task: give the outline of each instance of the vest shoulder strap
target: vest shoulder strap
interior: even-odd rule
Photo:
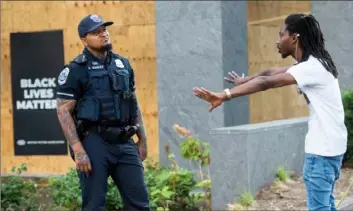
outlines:
[[[84,54],[80,54],[80,55],[75,58],[74,58],[72,62],[73,62],[79,65],[85,65],[87,62],[88,61],[86,55]]]

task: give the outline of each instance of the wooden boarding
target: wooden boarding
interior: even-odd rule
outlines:
[[[248,22],[250,22],[268,19],[276,17],[285,16],[286,16],[290,13],[295,12],[305,12],[310,11],[310,1],[268,1],[256,0],[254,1],[247,1],[248,5]]]
[[[290,57],[283,60],[276,47],[276,42],[278,38],[278,33],[282,25],[285,18],[289,13],[296,12],[308,13],[310,10],[310,1],[248,1],[248,53],[249,75],[253,75],[264,70],[269,67],[278,66],[284,66],[292,64],[296,61]],[[303,96],[297,93],[297,86],[293,86],[268,90],[264,92],[254,94],[249,96],[250,106],[250,123],[255,123],[283,119],[306,116],[308,115],[307,105]]]
[[[153,1],[66,1],[1,1],[1,102],[1,174],[10,173],[12,166],[18,166],[23,163],[28,164],[28,174],[59,174],[66,173],[69,167],[74,167],[74,163],[69,156],[14,156],[14,151],[11,88],[9,36],[10,32],[25,32],[58,29],[64,29],[65,62],[66,63],[82,52],[82,45],[78,37],[77,26],[81,18],[91,13],[98,13],[106,20],[111,20],[115,22],[109,29],[115,51],[129,58],[134,69],[136,78],[137,92],[144,117],[145,125],[147,129],[149,150],[149,154],[152,159],[157,160],[159,155],[157,90],[155,32],[155,14]]]

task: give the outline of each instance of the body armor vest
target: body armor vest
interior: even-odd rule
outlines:
[[[127,61],[117,55],[113,54],[112,53],[110,62],[105,67],[97,69],[93,69],[90,65],[85,55],[82,54],[72,61],[80,65],[84,65],[86,70],[88,73],[88,81],[84,89],[83,94],[77,104],[77,120],[80,120],[92,122],[110,122],[120,124],[131,124],[131,120],[137,116],[137,103],[133,96],[129,86],[130,75],[129,70],[131,68]],[[115,62],[120,59],[122,65],[119,67]]]

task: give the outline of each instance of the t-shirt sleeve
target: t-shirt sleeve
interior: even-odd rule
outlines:
[[[70,67],[65,67],[60,73],[57,80],[58,85],[56,91],[56,96],[57,98],[70,99],[77,100],[81,94],[82,90],[81,89],[80,73],[80,69],[73,67],[68,66]]]
[[[319,74],[315,73],[315,68],[311,68],[311,66],[307,64],[303,63],[301,63],[290,67],[287,71],[287,73],[291,74],[295,79],[300,89],[301,88],[310,86],[314,86],[318,84],[318,75]]]

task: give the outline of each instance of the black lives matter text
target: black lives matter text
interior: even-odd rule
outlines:
[[[54,98],[54,90],[56,86],[56,78],[55,77],[51,78],[46,78],[24,79],[20,79],[20,86],[23,91],[23,100],[16,100],[16,106],[17,110],[41,110],[56,109],[56,100],[52,98]]]

